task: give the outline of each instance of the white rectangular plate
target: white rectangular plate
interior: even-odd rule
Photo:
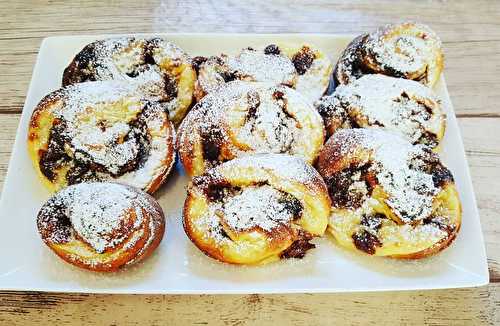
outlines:
[[[63,262],[43,244],[37,233],[35,219],[40,206],[50,195],[37,177],[28,156],[26,145],[28,123],[34,107],[43,96],[60,87],[63,69],[84,45],[103,36],[48,37],[42,43],[21,119],[0,203],[0,288],[7,290],[31,290],[110,293],[262,293],[325,292],[400,290],[447,288],[478,286],[488,283],[488,271],[484,245],[476,203],[459,129],[443,77],[435,90],[440,96],[448,118],[441,157],[454,174],[463,206],[463,220],[461,232],[452,246],[437,256],[419,261],[398,261],[365,256],[344,251],[328,238],[315,240],[317,248],[309,252],[303,260],[290,260],[259,267],[246,267],[230,266],[214,261],[200,253],[185,236],[181,223],[181,209],[185,196],[185,186],[188,180],[179,164],[164,186],[155,195],[163,208],[167,219],[167,230],[163,241],[154,255],[139,265],[117,273],[106,275],[84,271]],[[162,34],[193,55],[211,55],[223,52],[232,53],[244,47],[264,45],[280,41],[305,41],[321,47],[334,61],[353,37],[327,35],[181,34]]]

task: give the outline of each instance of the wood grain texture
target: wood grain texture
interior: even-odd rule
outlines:
[[[494,325],[500,323],[500,316],[498,312],[500,284],[495,284],[486,289],[468,289],[410,292],[338,294],[262,295],[226,295],[222,296],[196,295],[177,295],[165,296],[56,294],[12,292],[8,293],[0,293],[0,323],[7,325],[36,325],[52,321],[59,326],[72,325],[133,325],[137,324],[158,325],[330,325],[361,325],[378,323],[388,325]]]
[[[62,1],[5,1],[0,1],[0,184],[2,187],[17,126],[40,42],[44,37],[57,35],[144,32],[264,32],[359,33],[385,23],[409,19],[429,24],[442,38],[447,59],[445,71],[448,87],[459,118],[478,203],[488,254],[491,284],[486,287],[456,290],[322,295],[168,296],[89,295],[17,292],[0,292],[0,325],[79,324],[129,325],[137,322],[154,325],[173,324],[257,325],[276,324],[304,324],[313,325],[382,323],[386,324],[443,325],[500,325],[500,226],[498,213],[500,209],[500,144],[497,131],[500,121],[500,110],[497,105],[500,99],[500,3],[495,1],[369,1],[288,1],[284,0],[250,1],[226,0],[200,1],[188,0],[166,1],[102,1],[98,0]]]
[[[0,1],[0,12],[8,14],[2,16],[0,30],[0,75],[7,78],[0,78],[0,111],[20,113],[39,45],[44,37],[59,35],[146,32],[259,32],[263,33],[286,32],[323,33],[359,33],[370,30],[381,24],[410,19],[429,24],[442,38],[447,58],[445,71],[448,78],[448,86],[455,103],[457,114],[469,116],[500,116],[494,104],[500,102],[500,83],[493,83],[500,74],[500,65],[497,59],[500,55],[500,3],[493,1],[433,1],[398,1],[397,6],[391,1],[358,1],[354,4],[348,1],[250,1],[228,0],[200,1],[189,0],[167,1],[105,1],[95,0],[79,1],[77,5],[64,1]]]

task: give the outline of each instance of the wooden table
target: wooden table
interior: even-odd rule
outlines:
[[[53,294],[25,292],[0,292],[0,325],[27,324],[93,324],[120,325],[141,322],[148,324],[291,324],[355,324],[371,322],[383,322],[389,324],[474,324],[500,324],[500,218],[500,137],[498,132],[500,125],[500,3],[495,1],[359,1],[354,4],[349,1],[243,1],[215,0],[206,2],[190,0],[164,1],[105,1],[97,0],[65,1],[35,0],[14,1],[2,0],[0,7],[0,184],[4,179],[15,134],[39,45],[43,37],[58,35],[145,32],[284,32],[360,33],[384,23],[410,19],[429,24],[442,38],[446,55],[446,77],[463,136],[478,202],[487,249],[491,285],[479,288],[452,290],[381,293],[336,294],[196,296],[168,295],[161,296],[119,295]]]

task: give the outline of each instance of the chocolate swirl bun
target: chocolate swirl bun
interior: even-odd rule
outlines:
[[[28,134],[28,149],[34,165],[45,185],[53,191],[74,184],[83,182],[112,180],[131,185],[152,193],[160,186],[168,174],[174,162],[175,152],[174,148],[175,140],[174,129],[162,107],[156,101],[143,97],[143,93],[137,90],[137,84],[114,81],[100,81],[80,83],[62,88],[46,96],[36,107],[31,117]]]
[[[461,205],[451,172],[441,163],[437,155],[428,147],[421,145],[412,145],[405,139],[396,134],[378,129],[343,129],[336,132],[325,145],[318,160],[318,170],[326,182],[332,201],[332,211],[329,221],[329,230],[340,245],[349,249],[361,251],[371,255],[401,258],[422,258],[436,253],[449,246],[458,233],[461,223]]]
[[[361,35],[354,39],[343,52],[337,63],[334,74],[334,78],[338,84],[347,84],[366,74],[380,74],[414,80],[430,87],[434,86],[439,78],[443,67],[444,56],[441,47],[441,41],[433,31],[425,25],[407,22],[405,23],[384,26],[371,33]]]
[[[195,87],[195,96],[198,101],[207,94],[217,89],[222,85],[228,82],[236,80],[255,82],[264,82],[276,85],[280,85],[294,86],[296,77],[294,65],[287,57],[272,53],[267,53],[250,48],[242,50],[238,55],[232,56],[222,54],[218,56],[213,56],[199,63],[198,68],[198,78]],[[200,57],[193,59],[200,61]]]
[[[76,185],[70,186],[57,193],[46,202],[39,211],[37,219],[38,230],[44,243],[61,258],[69,263],[82,268],[94,271],[107,272],[115,271],[123,267],[137,262],[149,256],[158,246],[163,237],[165,226],[165,219],[161,208],[153,197],[133,187],[111,183],[83,183]]]
[[[301,44],[286,43],[282,44],[272,44],[257,49],[249,48],[243,49],[236,57],[223,54],[207,58],[198,57],[193,61],[198,62],[198,79],[196,85],[195,97],[199,100],[208,93],[218,88],[222,84],[235,80],[269,83],[275,85],[285,85],[295,89],[312,102],[320,98],[326,91],[329,85],[330,77],[333,67],[328,57],[320,50],[308,44]]]
[[[328,136],[332,135],[338,128],[359,128],[376,127],[395,131],[405,136],[414,144],[424,144],[434,148],[438,145],[444,135],[445,129],[445,115],[441,108],[440,101],[431,89],[415,81],[391,77],[379,74],[363,76],[349,84],[338,86],[332,95],[324,97],[315,103],[317,110],[323,117]]]
[[[285,43],[276,45],[272,44],[264,48],[264,53],[278,53],[288,57],[292,62],[295,68],[297,76],[295,85],[292,87],[312,102],[317,100],[326,93],[330,83],[330,77],[332,73],[333,67],[331,60],[319,49],[309,44],[302,44]]]
[[[181,161],[189,175],[200,175],[208,169],[221,163],[238,157],[258,153],[285,153],[302,157],[309,163],[313,163],[318,155],[324,140],[324,129],[321,117],[313,107],[302,96],[292,89],[284,86],[272,86],[260,83],[248,83],[236,81],[224,85],[218,90],[204,97],[191,111],[180,126],[177,145]]]
[[[168,111],[170,120],[175,124],[179,124],[191,105],[193,99],[194,85],[196,78],[196,74],[191,64],[191,60],[185,52],[174,44],[158,37],[150,38],[122,37],[99,40],[86,45],[75,57],[64,71],[63,78],[63,86],[88,81],[111,80],[122,80],[129,81],[140,77],[146,72],[153,72],[160,76],[161,84],[161,101]]]
[[[325,231],[330,210],[330,201],[325,184],[318,173],[309,165],[299,158],[281,154],[259,154],[226,162],[193,179],[188,188],[188,194],[184,207],[184,228],[191,241],[205,254],[220,261],[235,264],[262,264],[285,258],[301,258],[315,245],[308,242],[315,236],[321,236]]]

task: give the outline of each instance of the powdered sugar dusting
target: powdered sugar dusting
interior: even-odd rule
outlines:
[[[60,219],[61,214],[71,222],[71,238],[79,237],[92,247],[96,252],[101,253],[124,242],[130,233],[140,228],[144,221],[143,210],[152,212],[156,209],[140,194],[122,185],[109,183],[82,183],[64,189],[51,198],[42,208],[39,214],[39,227],[42,231],[51,224],[58,223],[55,219]],[[53,243],[65,243],[70,239],[61,237],[61,233],[52,232],[46,240]]]
[[[329,85],[330,81],[330,76],[332,68],[332,64],[329,58],[325,56],[321,58],[315,58],[310,68],[303,74],[298,76],[296,84],[295,89],[304,96],[311,102],[318,100],[326,91]]]
[[[225,163],[219,167],[225,170],[225,171],[239,168],[249,168],[268,170],[277,175],[285,180],[292,180],[304,184],[311,184],[317,180],[321,180],[321,177],[317,171],[310,165],[305,162],[302,158],[285,154],[258,154],[249,156],[240,157]],[[311,187],[310,191],[314,191]]]
[[[389,25],[380,28],[369,36],[365,44],[365,48],[373,55],[377,63],[387,70],[394,70],[406,74],[418,72],[425,68],[429,59],[435,57],[431,54],[435,49],[441,47],[441,43],[437,35],[425,25],[417,24],[408,28],[419,31],[417,35],[403,29],[401,33],[394,36],[391,34],[397,26]]]
[[[267,185],[259,187],[249,187],[245,188],[238,194],[229,199],[224,203],[223,208],[225,220],[229,226],[236,230],[242,231],[257,226],[269,232],[280,224],[287,224],[293,217],[287,209],[285,204],[281,200],[282,194],[277,190]]]
[[[302,136],[296,120],[285,113],[284,108],[287,105],[284,99],[273,99],[273,93],[281,88],[272,88],[262,89],[257,93],[259,98],[259,103],[254,115],[248,118],[244,125],[237,131],[236,138],[242,143],[249,145],[254,153],[286,153],[295,154],[296,145],[293,143]]]
[[[160,38],[151,38],[147,39],[126,37],[121,37],[117,38],[109,38],[92,43],[93,53],[93,59],[92,68],[97,80],[121,80],[131,81],[137,77],[131,77],[132,73],[143,72],[149,70],[153,70],[161,74],[159,65],[149,64],[145,64],[144,59],[145,43],[148,42],[155,47],[152,54],[156,62],[161,62],[166,58],[175,61],[187,61],[189,57],[178,47],[172,43]]]
[[[154,101],[154,97],[145,96],[142,90],[147,87],[147,83],[140,82],[99,81],[81,83],[65,87],[54,93],[48,100],[54,99],[60,101],[51,106],[52,113],[64,122],[66,126],[62,135],[67,140],[65,150],[69,156],[82,162],[95,163],[101,165],[112,175],[118,175],[121,168],[136,158],[141,150],[137,137],[148,140],[149,154],[146,160],[135,170],[116,177],[97,171],[96,175],[102,180],[111,179],[121,180],[140,188],[145,188],[157,175],[162,174],[167,167],[163,166],[169,150],[167,138],[173,136],[168,127],[168,119],[161,105]],[[145,125],[143,129],[129,124],[136,119],[141,114]]]
[[[369,171],[374,172],[380,185],[388,195],[386,202],[403,222],[409,223],[427,218],[432,212],[432,206],[433,198],[440,190],[434,186],[432,175],[412,167],[412,161],[425,156],[425,146],[419,145],[413,146],[405,139],[395,134],[376,129],[350,129],[338,131],[333,137],[333,141],[341,142],[344,153],[356,148],[357,144],[372,151],[373,160]]]
[[[281,84],[290,84],[290,81],[293,80],[295,73],[295,68],[288,58],[278,55],[269,55],[253,50],[244,49],[238,56],[233,57],[229,57],[228,62],[229,69],[234,71],[243,80],[247,80],[265,82],[271,83],[276,85]]]
[[[246,187],[234,194],[225,194],[223,202],[210,203],[209,208],[201,218],[196,221],[198,227],[209,230],[206,235],[218,242],[230,241],[227,237],[223,236],[223,224],[237,232],[242,232],[257,228],[269,232],[280,225],[288,225],[294,216],[288,209],[283,199],[284,194],[268,185],[256,186]]]
[[[274,86],[269,84],[234,81],[223,85],[217,90],[204,97],[187,116],[180,128],[180,144],[188,143],[193,144],[206,141],[213,135],[217,135],[216,139],[209,140],[217,143],[218,148],[224,148],[224,154],[228,159],[259,153],[285,153],[302,157],[308,162],[312,162],[317,155],[323,136],[323,128],[321,118],[311,105],[305,101],[303,97],[292,89],[282,86]],[[194,155],[181,145],[180,152],[189,155]],[[206,165],[219,162],[206,160]]]
[[[382,26],[372,33],[360,35],[351,42],[342,54],[337,63],[335,77],[340,84],[347,84],[366,74],[381,73],[392,76],[406,78],[418,81],[426,85],[434,85],[442,69],[442,57],[441,42],[437,35],[427,26],[409,22]]]
[[[278,55],[268,55],[252,49],[245,49],[235,56],[221,55],[217,57],[212,57],[201,67],[198,79],[198,81],[204,91],[209,93],[215,90],[227,81],[236,80],[255,82],[263,82],[275,85],[283,84],[292,86],[295,82],[296,75],[294,66],[288,58]]]
[[[336,88],[335,93],[322,99],[317,105],[322,105],[326,119],[335,119],[341,121],[349,118],[359,125],[366,121],[369,126],[380,126],[390,130],[398,132],[407,137],[413,143],[425,143],[429,145],[437,145],[436,143],[432,144],[433,140],[428,139],[429,133],[435,136],[442,132],[444,116],[440,107],[439,101],[431,89],[415,81],[390,77],[378,74],[364,76],[347,85],[341,85]]]

